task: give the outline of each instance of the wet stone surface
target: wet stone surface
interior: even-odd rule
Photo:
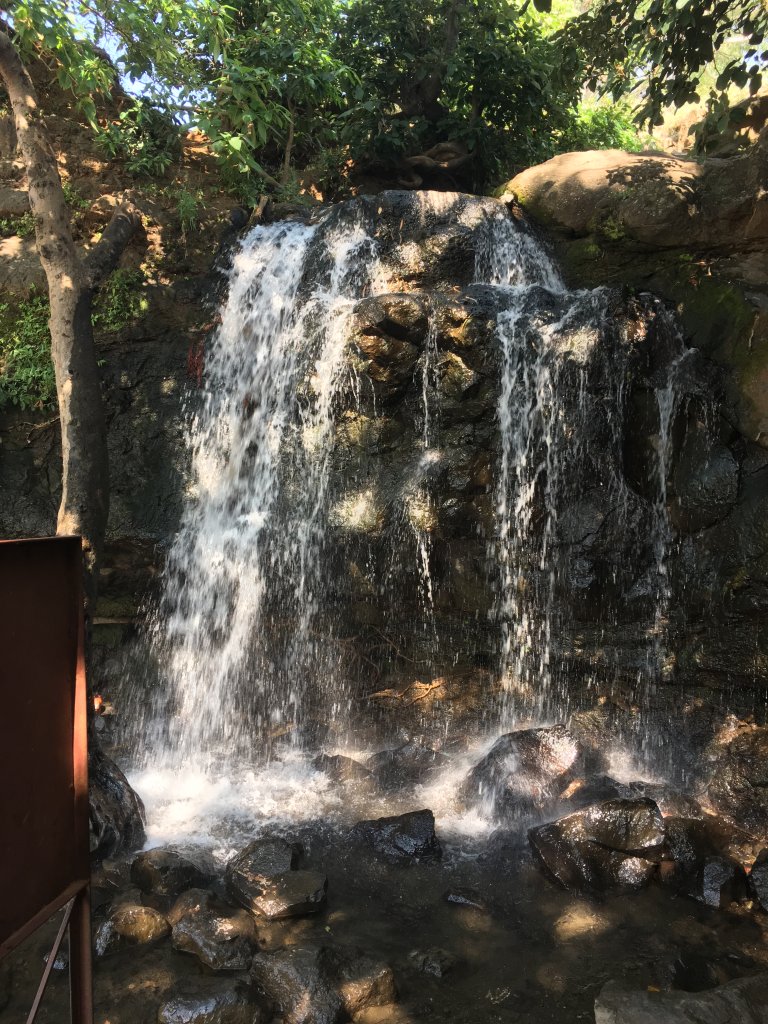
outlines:
[[[256,948],[257,932],[255,923],[247,911],[231,908],[211,895],[199,900],[179,918],[172,929],[172,941],[174,948],[180,952],[193,954],[202,964],[214,971],[248,971]]]
[[[145,892],[160,896],[176,896],[185,890],[207,884],[213,876],[202,872],[195,864],[171,850],[154,849],[138,855],[132,862],[130,876],[132,882]]]
[[[170,934],[171,928],[166,918],[156,910],[131,902],[119,902],[110,912],[106,919],[97,926],[94,941],[94,948],[97,957],[105,957],[135,947],[159,942]]]
[[[373,849],[377,854],[389,860],[405,864],[426,860],[438,860],[441,856],[441,847],[435,832],[435,821],[433,813],[429,810],[419,810],[396,816],[362,821],[357,823],[351,833],[352,840],[361,842]]]
[[[262,1008],[258,1004],[253,988],[244,980],[225,977],[210,977],[197,980],[188,980],[177,987],[172,997],[162,1004],[158,1010],[157,1024],[260,1024],[267,1019]]]

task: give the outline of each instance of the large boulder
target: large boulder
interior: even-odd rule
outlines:
[[[254,990],[242,980],[224,976],[187,979],[175,986],[173,994],[159,1007],[156,1024],[260,1024],[265,1018],[256,1000]]]
[[[228,894],[234,901],[251,910],[258,911],[256,902],[262,895],[270,880],[277,876],[296,869],[300,861],[300,847],[279,837],[263,837],[252,842],[228,862],[225,871],[225,883]]]
[[[638,889],[647,884],[656,872],[662,855],[665,835],[663,818],[656,804],[648,799],[632,800],[616,799],[584,809],[552,823],[531,829],[528,834],[534,854],[549,875],[566,888],[593,891]]]
[[[144,892],[159,896],[176,896],[187,889],[207,885],[212,876],[203,872],[193,863],[172,850],[157,848],[138,854],[131,866],[131,881]]]
[[[296,870],[282,873],[266,880],[259,894],[254,893],[250,902],[250,908],[256,913],[270,920],[301,916],[318,912],[325,906],[328,881],[325,874],[313,871]]]
[[[155,944],[168,936],[171,932],[171,928],[166,918],[155,909],[133,902],[120,902],[111,908],[107,918],[98,925],[94,938],[94,947],[97,957],[104,957],[131,948]]]
[[[719,813],[727,817],[755,837],[761,839],[768,839],[768,727],[748,727],[736,729],[733,733],[727,733],[708,750],[708,776],[706,782],[706,796],[713,808]]]
[[[366,766],[371,772],[378,784],[385,789],[393,789],[403,786],[417,785],[425,782],[446,763],[447,759],[445,755],[423,744],[411,741],[404,744],[399,747],[378,752],[367,759]]]
[[[320,948],[295,946],[269,953],[259,953],[254,957],[251,969],[251,978],[256,987],[280,1013],[285,1024],[335,1024],[342,1019],[344,1011],[341,998],[322,969],[321,952]]]
[[[91,855],[96,859],[111,857],[119,851],[134,849],[144,844],[146,836],[144,827],[145,813],[143,803],[115,763],[103,753],[93,738],[89,745],[89,806]]]
[[[595,1002],[595,1024],[768,1024],[768,973],[739,979],[707,991],[695,992],[656,992],[644,990],[626,990],[619,982],[608,982],[602,989]]]
[[[256,947],[257,933],[253,918],[244,910],[235,910],[208,894],[204,894],[194,900],[190,908],[177,919],[172,931],[172,944],[178,951],[192,954],[205,966],[214,971],[241,971],[249,969]]]

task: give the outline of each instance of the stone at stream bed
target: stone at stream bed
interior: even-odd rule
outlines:
[[[759,839],[768,838],[768,727],[746,727],[726,735],[709,749],[708,756],[711,766],[706,790],[706,794],[713,808],[733,821],[750,834]]]
[[[160,941],[171,933],[171,928],[166,918],[154,909],[133,903],[120,903],[111,910],[107,919],[101,922],[97,928],[94,939],[94,948],[97,957],[105,957],[133,947],[149,945]]]
[[[359,762],[351,758],[341,755],[335,755],[319,754],[312,762],[312,768],[325,774],[334,782],[341,784],[353,783],[357,786],[362,785],[368,787],[373,787],[375,781],[371,772]]]
[[[508,817],[517,814],[529,814],[553,801],[568,787],[581,758],[581,748],[574,735],[562,724],[551,727],[521,730],[501,736],[488,753],[469,773],[463,788],[464,799],[471,804],[483,803],[498,817]]]
[[[432,774],[447,762],[447,757],[440,752],[416,742],[408,742],[398,748],[382,751],[369,757],[366,763],[377,783],[384,789],[391,790],[403,786],[413,786],[426,782]]]
[[[212,970],[242,971],[249,968],[256,947],[257,935],[255,923],[246,911],[229,907],[208,893],[202,898],[196,899],[192,907],[177,920],[172,929],[172,941],[175,949],[195,955],[199,961]]]
[[[435,819],[431,810],[424,809],[396,816],[360,821],[353,827],[351,837],[372,847],[377,854],[398,863],[411,863],[423,860],[439,859],[443,853],[435,832]]]
[[[281,1012],[283,1024],[336,1024],[343,1016],[343,1006],[341,998],[322,969],[320,949],[309,947],[290,947],[271,953],[256,953],[251,968],[251,978],[255,985],[272,1005]]]
[[[160,1006],[157,1016],[157,1024],[259,1024],[266,1019],[256,1000],[254,990],[243,980],[224,976],[185,980],[175,988],[173,996]]]
[[[321,969],[339,995],[345,1012],[351,1017],[371,1007],[388,1005],[394,1003],[397,997],[393,971],[389,965],[366,954],[358,949],[337,947],[333,948],[327,947],[321,951],[320,960]]]
[[[649,800],[619,800],[609,801],[584,809],[552,823],[531,829],[528,834],[534,853],[551,876],[567,889],[601,891],[609,889],[631,890],[643,887],[656,872],[665,836],[663,820],[656,804]]]
[[[623,794],[632,798],[645,797],[654,801],[658,806],[664,818],[673,817],[691,819],[702,819],[705,815],[700,805],[694,798],[675,789],[665,784],[657,784],[640,781],[630,782]]]
[[[206,885],[213,877],[202,872],[195,864],[171,850],[158,848],[139,854],[134,860],[131,866],[131,881],[145,892],[160,896],[176,896],[188,889]]]
[[[764,911],[768,912],[768,849],[763,849],[758,855],[751,869],[749,879],[749,885],[750,891],[761,907]]]
[[[762,974],[739,979],[709,990],[700,992],[667,992],[627,991],[619,982],[608,982],[602,989],[595,1002],[595,1024],[768,1024],[768,974]]]
[[[261,895],[268,880],[298,867],[301,853],[300,847],[279,837],[265,837],[254,841],[228,862],[225,872],[225,881],[227,892],[231,898],[248,909],[256,910],[255,901]]]
[[[286,872],[265,880],[261,893],[252,895],[249,908],[267,919],[272,920],[301,916],[318,912],[325,906],[328,882],[324,874],[312,871],[295,870]]]
[[[435,947],[423,950],[414,950],[408,954],[408,959],[415,968],[422,972],[439,978],[451,971],[457,962],[457,958],[448,951]]]
[[[746,887],[745,873],[739,864],[722,857],[708,857],[701,866],[692,885],[688,890],[689,895],[708,906],[720,909],[724,909],[732,903],[744,898]]]
[[[444,898],[446,902],[453,906],[468,909],[476,910],[482,912],[488,912],[489,908],[487,900],[477,890],[462,888],[453,888],[444,893]]]
[[[666,837],[660,877],[663,882],[688,883],[694,876],[707,857],[713,856],[716,852],[707,828],[707,824],[704,820],[679,817],[669,817],[664,820]]]

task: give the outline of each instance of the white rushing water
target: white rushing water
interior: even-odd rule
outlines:
[[[333,513],[328,489],[336,397],[343,386],[360,392],[345,355],[354,303],[390,289],[375,235],[359,215],[311,226],[286,222],[251,230],[234,256],[226,301],[206,362],[204,396],[190,426],[191,476],[183,523],[169,554],[162,597],[148,625],[149,657],[161,667],[162,695],[147,719],[146,757],[130,778],[147,804],[149,844],[198,840],[224,853],[245,836],[275,821],[309,822],[350,813],[325,775],[313,769],[298,745],[306,688],[326,685],[329,718],[345,715],[336,667],[315,627],[329,584],[322,577],[322,555]],[[501,448],[495,488],[496,531],[489,541],[489,578],[498,581],[492,624],[498,632],[499,673],[507,692],[496,731],[512,728],[522,713],[546,721],[562,696],[550,675],[558,565],[553,546],[571,468],[580,463],[582,434],[591,408],[584,398],[587,367],[594,356],[606,310],[603,292],[568,293],[555,265],[535,237],[516,224],[502,209],[479,221],[475,280],[494,295],[501,373],[497,414]],[[414,486],[402,496],[401,524],[411,530],[426,640],[436,654],[435,582],[432,564],[433,497],[424,481],[439,458],[440,440],[434,402],[439,351],[432,317],[419,367],[422,389],[420,463]],[[457,836],[486,834],[491,821],[458,805],[455,796],[468,768],[495,738],[496,733],[460,754],[419,796]],[[612,415],[620,420],[623,377],[608,374]],[[362,490],[345,516],[372,516],[371,492]],[[674,393],[659,392],[661,421],[668,433]],[[666,480],[666,434],[660,457],[660,480]],[[664,530],[664,493],[658,506],[659,531]],[[665,539],[659,539],[659,572],[663,569]],[[570,388],[562,386],[563,367],[568,367]],[[258,755],[277,741],[269,760]],[[456,197],[439,198],[449,212]],[[423,199],[425,218],[435,204]],[[377,806],[383,814],[397,803]]]

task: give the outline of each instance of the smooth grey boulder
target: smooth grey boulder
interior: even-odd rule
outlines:
[[[369,846],[379,855],[389,860],[404,864],[427,860],[439,859],[442,855],[442,850],[435,832],[435,819],[431,810],[425,809],[396,816],[365,820],[357,823],[352,830],[351,836],[353,840],[361,842]]]
[[[251,968],[251,978],[255,986],[282,1016],[283,1024],[337,1024],[344,1016],[343,1003],[322,968],[320,948],[295,946],[269,953],[256,953]]]
[[[157,1016],[157,1024],[261,1024],[265,1017],[257,1002],[253,989],[243,980],[224,976],[185,980],[174,988],[173,995],[160,1006]]]
[[[252,897],[250,904],[250,910],[270,920],[301,916],[318,912],[325,906],[328,882],[324,874],[312,871],[289,871],[265,880],[261,893]]]
[[[111,910],[108,917],[97,926],[94,941],[94,947],[97,958],[105,957],[133,947],[150,945],[159,942],[171,933],[171,928],[165,916],[152,908],[140,904],[120,902]]]
[[[768,973],[746,978],[742,978],[703,992],[671,992],[627,991],[617,982],[608,982],[602,989],[595,1002],[595,1024],[768,1024]]]
[[[131,864],[130,880],[144,892],[160,896],[175,896],[188,889],[205,885],[210,881],[212,876],[201,871],[194,863],[171,850],[157,848],[139,854]]]
[[[301,852],[300,847],[279,837],[263,837],[252,842],[228,862],[225,872],[225,883],[228,894],[236,902],[247,908],[258,912],[255,902],[262,894],[268,881],[274,877],[296,869],[299,864]]]
[[[206,895],[176,921],[172,930],[172,944],[178,951],[192,954],[204,965],[214,971],[243,971],[249,968],[256,948],[257,936],[256,926],[250,914],[243,910],[233,909],[210,895]]]

